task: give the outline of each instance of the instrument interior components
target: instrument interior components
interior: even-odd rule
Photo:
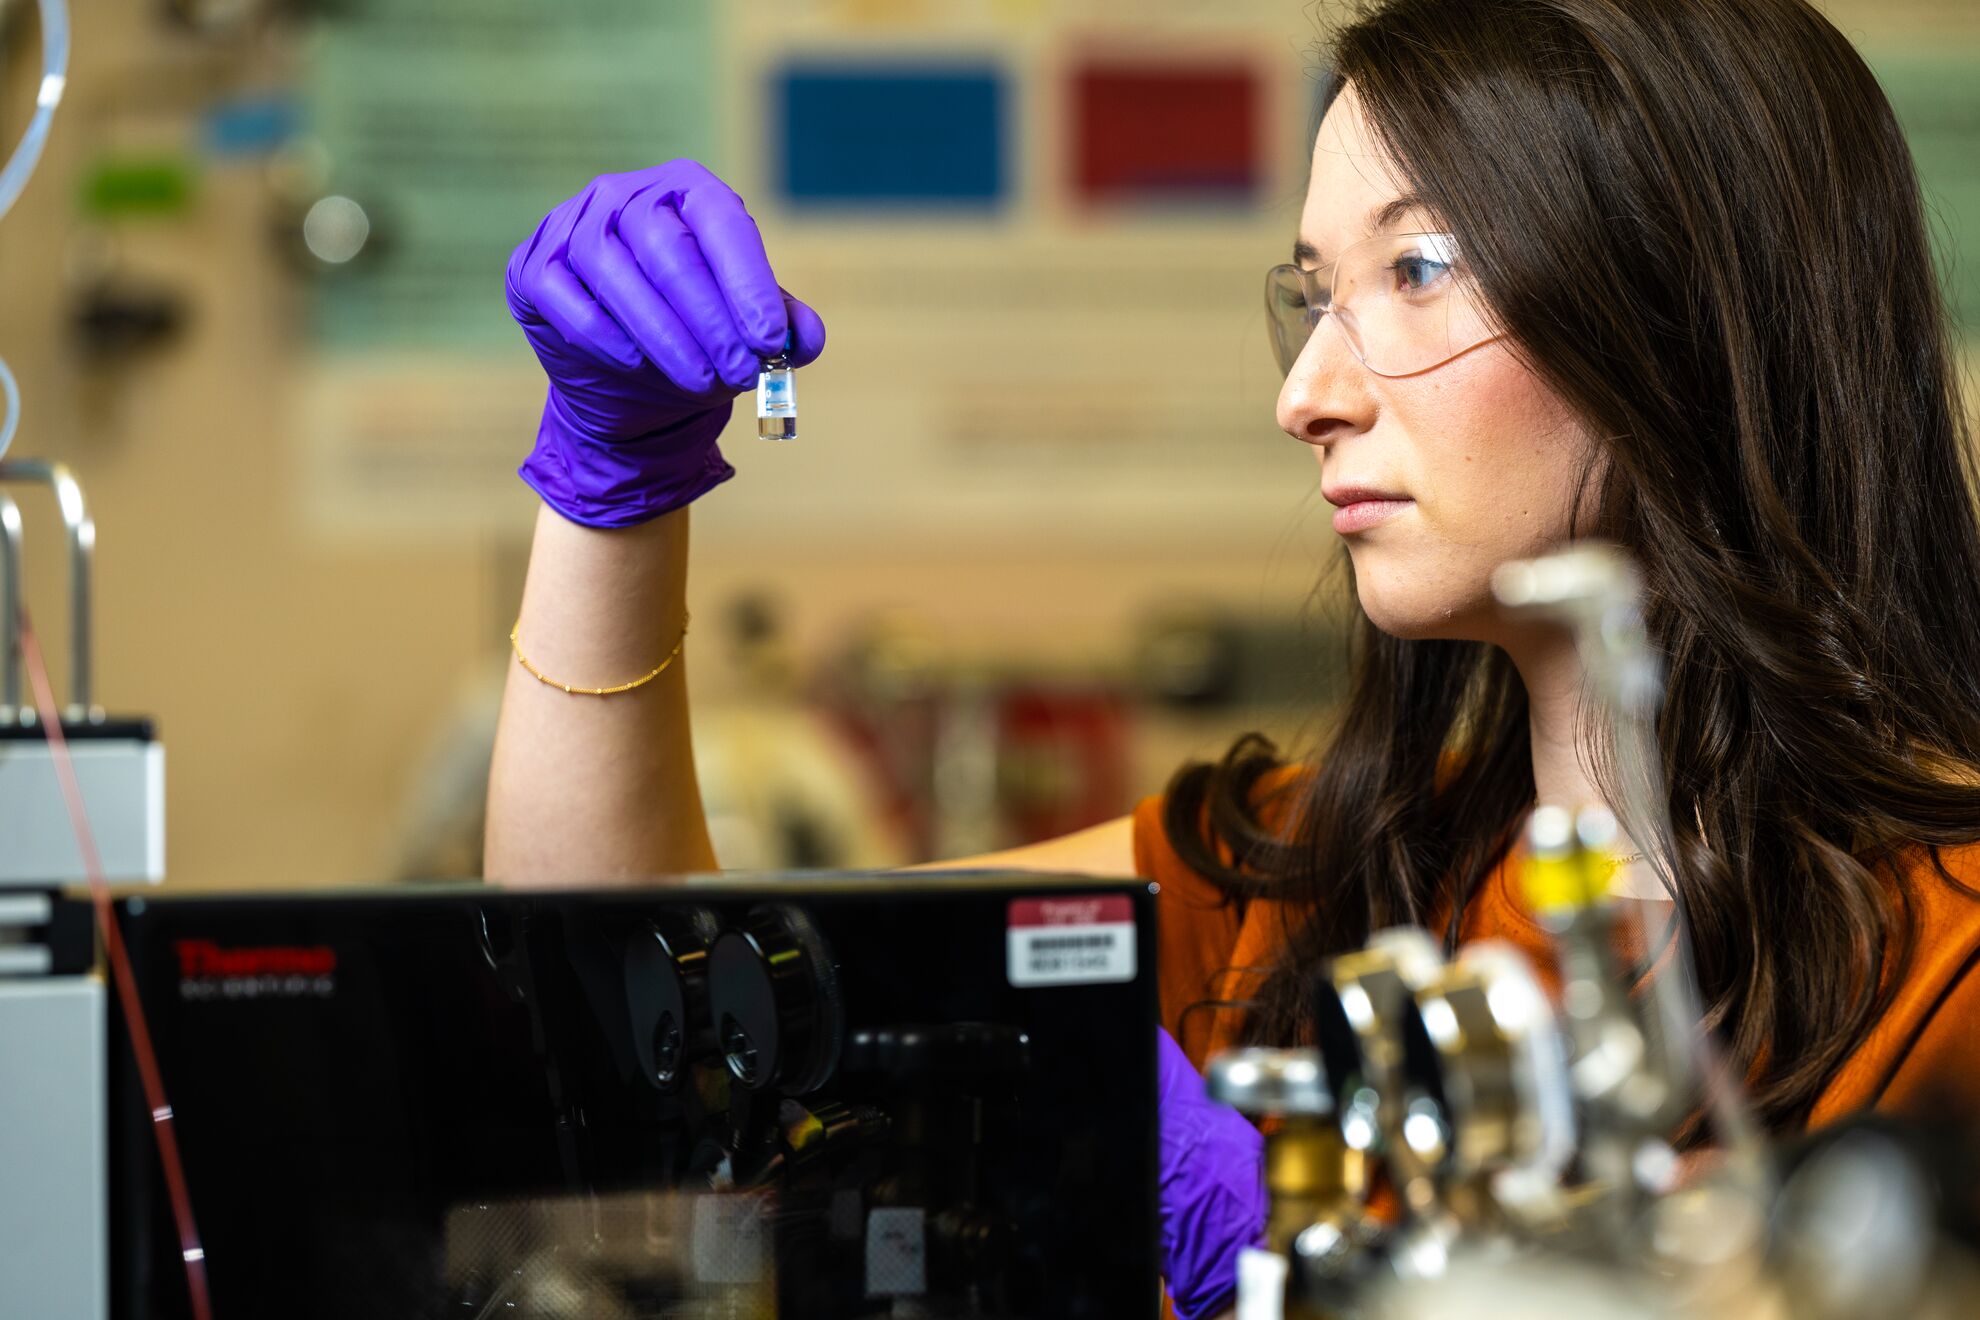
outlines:
[[[849,1320],[888,1313],[1076,1320],[1156,1314],[1154,1031],[1156,1004],[1153,896],[1144,882],[1024,876],[720,877],[590,892],[427,886],[329,894],[145,896],[117,908],[171,1098],[218,1316],[763,1315]],[[182,1320],[181,1250],[149,1133],[152,1119],[126,1052],[110,1047],[110,1282],[118,1320]],[[1129,970],[1041,988],[1012,984],[1012,910],[1097,899],[1121,910],[1136,956]],[[674,1086],[657,1085],[667,1051],[654,1049],[661,1012],[678,1001],[687,1022]],[[748,1037],[755,1089],[736,1076],[716,1030],[725,1015]],[[708,1014],[695,1009],[703,968]]]
[[[741,926],[718,936],[708,955],[709,996],[716,1044],[735,1080],[746,1088],[802,1095],[819,1088],[836,1068],[845,1030],[837,974],[825,942],[802,911],[787,904],[752,909]]]
[[[916,1094],[931,1093],[978,1094],[1009,1089],[1029,1066],[1029,1036],[1013,1027],[997,1023],[959,1023],[944,1025],[912,1025],[863,1028],[848,1035],[840,1067],[844,1075],[883,1078],[890,1089]]]
[[[1343,1137],[1355,1149],[1407,1153],[1402,1137],[1403,1044],[1394,1027],[1415,991],[1437,978],[1444,962],[1434,940],[1421,928],[1401,927],[1375,932],[1364,949],[1335,958],[1315,995],[1315,1015],[1321,1059],[1338,1106]]]
[[[815,1165],[847,1160],[871,1150],[887,1136],[891,1125],[887,1113],[874,1105],[850,1105],[830,1101],[809,1108],[789,1098],[780,1103],[778,1118],[785,1155],[793,1169],[803,1171]]]
[[[1604,808],[1585,808],[1579,814],[1542,804],[1530,816],[1520,879],[1529,904],[1556,942],[1567,1030],[1572,1047],[1575,1096],[1593,1128],[1601,1130],[1615,1150],[1598,1153],[1596,1176],[1617,1185],[1633,1180],[1630,1166],[1641,1142],[1660,1140],[1684,1115],[1692,1100],[1692,1069],[1682,1040],[1674,1053],[1655,1050],[1629,989],[1636,973],[1617,955],[1620,909],[1607,896],[1619,864],[1610,847],[1617,833],[1615,817]]]
[[[708,952],[717,930],[714,916],[704,910],[686,909],[676,913],[663,913],[633,934],[626,948],[624,980],[631,1021],[632,1046],[644,1076],[660,1090],[676,1090],[691,1063],[712,1056],[716,1042],[709,1000]]]
[[[1343,1140],[1334,1101],[1317,1051],[1252,1047],[1223,1053],[1211,1061],[1206,1084],[1211,1097],[1265,1122],[1265,1181],[1270,1200],[1266,1231],[1266,1250],[1284,1259],[1287,1269],[1262,1271],[1240,1268],[1242,1296],[1254,1287],[1283,1288],[1286,1315],[1317,1315],[1334,1296],[1340,1278],[1359,1264],[1359,1254],[1374,1245],[1380,1230],[1364,1211],[1368,1187],[1367,1155]]]
[[[1552,1186],[1573,1156],[1576,1130],[1566,1055],[1551,1006],[1525,957],[1508,944],[1480,942],[1466,947],[1437,979],[1416,991],[1402,1021],[1406,1094],[1403,1138],[1413,1153],[1456,1180],[1492,1174],[1496,1188],[1504,1189],[1509,1176]]]
[[[1493,572],[1492,590],[1501,607],[1516,616],[1550,621],[1571,633],[1584,675],[1606,718],[1616,811],[1624,830],[1643,855],[1643,867],[1668,887],[1675,875],[1676,848],[1655,725],[1662,687],[1661,663],[1648,638],[1642,610],[1643,587],[1640,574],[1626,554],[1614,545],[1590,540],[1533,560],[1508,562]],[[1639,907],[1645,949],[1673,948],[1668,966],[1652,978],[1636,1017],[1652,1065],[1673,1092],[1673,1109],[1659,1117],[1668,1122],[1692,1102],[1700,1074],[1696,1053],[1706,1047],[1695,975],[1675,906],[1667,917],[1660,903]],[[1758,1168],[1755,1128],[1729,1083],[1708,1087],[1705,1097],[1723,1141],[1738,1148],[1741,1161]]]

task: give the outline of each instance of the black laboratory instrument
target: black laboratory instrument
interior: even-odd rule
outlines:
[[[525,892],[470,886],[287,896],[142,897],[119,906],[182,1144],[217,1317],[513,1317],[870,1316],[1119,1317],[1156,1314],[1153,899],[1145,882],[981,875],[720,877],[609,891]],[[139,1088],[113,1043],[112,1274],[118,1320],[173,1320],[186,1314],[184,1279]]]

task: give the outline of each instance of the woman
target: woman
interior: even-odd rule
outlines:
[[[1687,919],[1710,1024],[1767,1123],[1784,1132],[1860,1107],[1980,1100],[1980,977],[1965,974],[1980,952],[1980,657],[1980,548],[1968,438],[1910,157],[1884,96],[1846,40],[1803,0],[1391,0],[1339,32],[1291,271],[1273,276],[1274,326],[1288,370],[1277,419],[1318,461],[1362,616],[1352,693],[1332,741],[1299,770],[1248,738],[1219,765],[1189,768],[1131,818],[994,861],[1162,879],[1162,1018],[1198,1065],[1221,1044],[1301,1038],[1305,984],[1322,961],[1385,925],[1415,921],[1455,941],[1494,935],[1541,947],[1500,866],[1533,802],[1612,802],[1603,744],[1563,637],[1498,616],[1486,586],[1493,566],[1593,533],[1626,545],[1646,575],[1649,629],[1669,668],[1660,738],[1680,856],[1670,881]],[[545,496],[518,637],[532,663],[566,681],[608,684],[648,672],[682,637],[688,501],[724,474],[711,437],[788,325],[800,362],[822,350],[818,318],[779,293],[741,202],[699,168],[677,165],[600,182],[552,215],[511,268],[510,297],[553,380],[542,437],[524,473]],[[513,673],[494,765],[487,857],[491,877],[538,880],[712,867],[694,790],[681,661],[635,692],[592,702]],[[1228,1297],[1230,1252],[1256,1227],[1255,1188],[1230,1173],[1248,1148],[1171,1063],[1165,1070],[1165,1243],[1179,1312],[1208,1315]]]

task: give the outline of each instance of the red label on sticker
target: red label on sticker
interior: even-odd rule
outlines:
[[[1014,899],[1009,906],[1009,924],[1011,928],[1046,926],[1076,926],[1133,922],[1133,912],[1130,897],[1120,894]]]

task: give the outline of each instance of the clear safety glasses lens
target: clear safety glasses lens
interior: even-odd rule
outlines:
[[[1324,315],[1332,314],[1352,352],[1369,370],[1383,376],[1403,376],[1427,370],[1498,336],[1459,267],[1456,240],[1447,233],[1380,235],[1344,249],[1330,272],[1280,264],[1267,274],[1266,305],[1271,340],[1281,373],[1288,374]]]

